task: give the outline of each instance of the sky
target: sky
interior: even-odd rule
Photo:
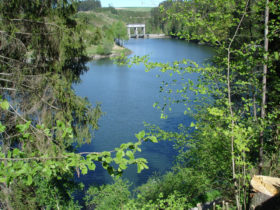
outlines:
[[[156,7],[160,4],[159,3],[163,1],[164,0],[101,0],[102,7],[108,7],[110,5],[114,7]]]

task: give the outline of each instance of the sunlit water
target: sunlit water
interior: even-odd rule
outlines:
[[[158,70],[146,72],[143,65],[135,66],[131,68],[114,64],[110,59],[104,59],[88,63],[89,71],[81,76],[81,83],[73,87],[79,96],[87,97],[92,104],[101,103],[102,111],[106,114],[99,120],[100,129],[95,132],[95,136],[90,145],[84,145],[79,151],[88,152],[110,151],[119,146],[123,143],[136,141],[135,134],[144,129],[143,122],[154,124],[166,130],[174,131],[180,123],[187,125],[191,122],[191,118],[183,114],[184,107],[180,106],[173,107],[172,113],[168,113],[168,120],[160,120],[160,111],[152,107],[155,101],[162,101],[161,93],[159,95],[159,88],[162,81],[166,81],[175,78],[170,78],[169,74],[160,74],[160,77],[156,77]],[[150,61],[165,62],[172,62],[176,60],[189,59],[201,64],[214,53],[211,48],[180,40],[166,39],[132,39],[125,43],[126,47],[133,51],[133,56],[137,55],[141,56],[150,55]],[[144,143],[142,147],[142,152],[137,155],[148,159],[149,170],[145,170],[141,173],[137,174],[136,166],[130,166],[122,176],[132,182],[134,187],[142,184],[154,173],[161,174],[171,168],[176,154],[171,142],[161,142],[156,144],[150,143]],[[79,180],[87,186],[93,184],[97,185],[109,183],[113,180],[102,167],[98,166],[96,171],[92,172],[85,176],[82,176]],[[188,79],[196,81],[197,75],[188,75]]]

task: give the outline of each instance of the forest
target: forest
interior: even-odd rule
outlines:
[[[99,104],[91,104],[87,99],[76,95],[71,85],[80,83],[80,76],[88,70],[86,64],[89,60],[86,50],[88,42],[102,41],[104,47],[106,42],[101,32],[98,39],[89,39],[86,24],[87,18],[77,18],[79,8],[84,5],[75,0],[47,0],[43,1],[31,0],[0,0],[0,176],[0,209],[16,209],[188,209],[194,207],[199,203],[226,201],[231,209],[250,209],[252,200],[250,181],[256,175],[280,177],[280,108],[279,100],[280,94],[280,0],[186,0],[165,1],[151,11],[151,22],[154,28],[171,35],[175,38],[211,46],[216,52],[210,64],[202,66],[188,59],[166,63],[152,62],[146,57],[119,58],[120,64],[132,66],[143,63],[147,72],[157,69],[168,74],[179,74],[184,82],[173,80],[158,89],[167,96],[163,104],[155,102],[154,107],[162,111],[162,118],[167,118],[171,105],[182,104],[186,107],[184,114],[192,117],[195,121],[189,125],[179,124],[177,132],[170,132],[153,125],[147,125],[145,129],[136,134],[136,141],[124,143],[112,151],[97,151],[80,153],[76,150],[82,145],[94,141],[94,132],[99,128],[98,121],[103,114]],[[136,165],[138,173],[148,168],[149,164],[141,155],[141,145],[148,141],[153,142],[155,148],[158,141],[172,141],[178,152],[173,168],[165,174],[151,177],[146,183],[131,192],[129,182],[120,178],[129,165]],[[84,192],[83,186],[75,182],[75,178],[95,170],[98,163],[114,177],[114,183],[110,185],[92,186]],[[200,74],[198,85],[184,78],[189,73]],[[107,35],[111,40],[117,38],[119,26]],[[82,201],[75,199],[74,195],[84,193]],[[275,205],[268,209],[279,209],[279,198]],[[172,88],[175,84],[181,84],[175,92]],[[190,101],[190,94],[195,95],[195,100]],[[104,31],[111,31],[111,26]]]

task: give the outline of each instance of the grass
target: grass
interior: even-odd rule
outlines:
[[[114,54],[119,55],[123,54],[128,55],[132,53],[132,51],[126,48],[120,47],[115,45],[112,52]]]
[[[92,56],[97,54],[97,50],[98,46],[94,45],[92,45],[86,48],[86,52],[88,56]]]
[[[126,55],[128,55],[132,53],[132,51],[126,48],[121,47],[116,45],[115,44],[112,50],[111,54],[119,56],[123,54]],[[98,46],[96,45],[92,45],[86,48],[86,52],[88,57],[93,57],[91,56],[97,55],[97,50]]]
[[[154,8],[152,7],[124,7],[120,8],[115,8],[118,10],[124,10],[136,12],[149,12]]]

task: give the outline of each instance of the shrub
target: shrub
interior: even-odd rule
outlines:
[[[84,199],[86,203],[87,208],[99,210],[116,210],[123,209],[124,203],[125,205],[128,201],[131,195],[129,189],[129,185],[127,181],[124,181],[120,179],[116,179],[113,185],[103,185],[100,187],[93,187],[93,186],[89,188]]]

